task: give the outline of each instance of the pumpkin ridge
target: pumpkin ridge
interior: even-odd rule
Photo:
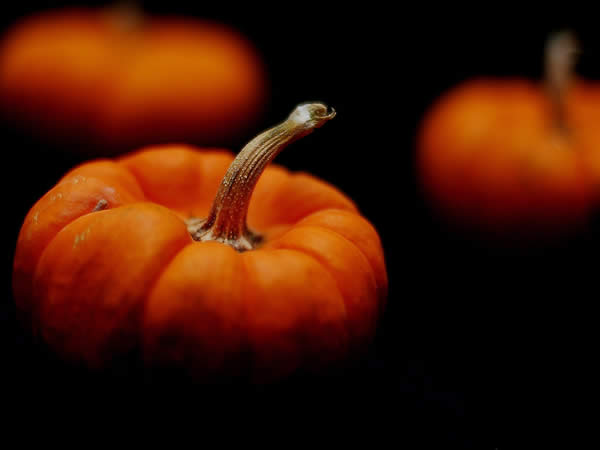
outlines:
[[[103,206],[99,203],[103,200],[100,200],[94,209],[88,212],[86,212],[78,216],[70,218],[48,241],[41,250],[35,264],[34,268],[33,273],[35,273],[37,269],[37,265],[47,247],[51,244],[61,231],[79,219],[93,213],[97,213],[110,210],[115,210],[124,206],[129,206],[133,205],[137,203],[145,203],[143,202],[138,202],[126,203],[118,205]],[[91,179],[92,177],[88,177]],[[57,184],[55,187],[59,185]]]
[[[330,207],[325,209],[337,209],[350,212],[356,213],[360,213],[359,209],[355,202],[342,190],[333,184],[328,181],[324,179],[319,178],[312,174],[303,170],[298,171],[290,171],[290,181],[298,180],[303,178],[318,182],[321,186],[320,187],[334,192],[342,198],[343,198],[345,205],[349,208],[345,209],[339,207]],[[314,211],[306,215],[314,213]]]
[[[117,210],[123,207],[133,207],[139,204],[150,204],[166,210],[171,214],[176,216],[178,220],[181,220],[173,211],[166,207],[157,203],[146,201],[139,201],[141,202],[136,202],[112,206],[108,208],[100,210],[92,211],[83,214],[79,216],[74,218],[64,225],[48,242],[44,247],[39,256],[35,264],[35,267],[33,273],[35,274],[37,271],[37,267],[42,256],[50,245],[58,236],[63,230],[78,220],[89,215],[93,213],[102,213],[107,212],[111,210]]]
[[[219,158],[223,157],[227,159],[229,164],[234,159],[234,155],[228,150],[215,147],[199,149],[191,145],[175,143],[161,146],[149,146],[115,159],[115,163],[124,169],[134,178],[147,201],[155,203],[178,212],[178,208],[164,204],[161,200],[156,198],[156,193],[151,183],[149,184],[147,178],[152,178],[153,175],[148,174],[148,168],[143,166],[149,159],[152,163],[155,161],[159,162],[162,157],[184,156],[191,160],[186,163],[194,165],[199,176],[198,180],[200,184],[210,181],[213,171],[211,165],[215,163],[215,158]],[[178,175],[177,168],[171,171],[173,178],[173,185],[177,184],[176,179]],[[223,172],[219,174],[219,179],[224,175],[226,168]]]
[[[139,191],[144,197],[142,201],[147,200],[147,196],[143,189],[141,184],[135,175],[124,165],[119,162],[109,158],[101,158],[89,162],[85,162],[70,169],[68,173],[61,177],[54,187],[67,183],[70,179],[78,176],[83,178],[92,179],[109,184],[108,180],[106,180],[99,174],[87,175],[81,175],[77,173],[77,171],[92,168],[97,164],[108,164],[119,170],[122,170],[130,175]],[[117,182],[109,182],[115,186],[109,186],[112,187],[117,187],[121,190],[126,192],[135,198],[139,197],[138,193],[132,191],[125,185],[118,180],[114,180]]]
[[[296,223],[315,213],[325,210],[330,209],[345,211],[356,214],[360,214],[360,211],[357,205],[340,189],[329,182],[304,171],[300,171],[294,172],[290,171],[290,176],[288,185],[296,181],[310,180],[311,182],[315,182],[319,185],[319,189],[323,192],[328,191],[334,193],[338,198],[335,200],[343,200],[337,204],[325,207],[319,206],[315,206],[314,209],[308,211],[303,216],[298,218],[295,222]]]
[[[354,246],[363,256],[367,263],[371,271],[377,287],[378,291],[381,291],[381,295],[384,297],[387,290],[387,285],[383,285],[379,283],[375,274],[376,269],[371,262],[368,256],[359,245],[339,232],[326,226],[313,224],[309,225],[303,225],[301,222],[309,218],[311,215],[319,213],[325,213],[328,211],[338,211],[347,214],[356,214],[350,211],[337,208],[329,208],[327,209],[319,210],[312,213],[301,219],[297,222],[288,230],[276,239],[279,239],[284,236],[287,232],[301,227],[308,228],[312,227],[325,230],[329,232],[337,235]],[[382,244],[378,234],[372,224],[363,217],[360,217],[369,225],[370,225],[374,232],[373,234],[377,237],[378,244],[382,249]]]
[[[129,167],[125,163],[125,158],[119,158],[114,162],[127,171],[136,181],[141,190],[144,195],[144,197],[148,199],[148,194],[144,188],[142,184],[138,175]],[[132,157],[140,153],[141,152],[133,152],[135,153],[125,155],[125,157]],[[152,151],[149,148],[148,151]],[[150,201],[152,200],[147,200]],[[154,203],[156,202],[151,202]]]
[[[159,272],[154,280],[150,283],[150,287],[146,295],[146,299],[144,302],[144,307],[142,312],[142,316],[146,314],[147,308],[147,304],[149,300],[152,296],[160,280],[170,266],[178,255],[180,253],[184,250],[183,249],[190,245],[193,245],[197,242],[190,239],[189,243],[180,249],[170,258]],[[143,338],[142,334],[139,335]]]
[[[329,198],[325,205],[313,204],[306,211],[302,211],[299,216],[294,213],[293,217],[278,217],[274,220],[271,216],[264,225],[260,226],[256,226],[255,231],[267,231],[269,228],[283,226],[293,227],[300,222],[314,214],[328,210],[333,210],[342,211],[352,214],[360,214],[359,209],[349,197],[342,191],[329,182],[314,176],[307,172],[301,171],[292,171],[275,163],[265,169],[265,175],[269,173],[272,169],[278,170],[283,169],[285,177],[284,181],[278,183],[275,189],[269,189],[268,192],[261,192],[260,199],[265,205],[273,205],[274,208],[286,205],[286,209],[288,204],[293,207],[296,205],[293,199],[289,199],[289,193],[303,192],[302,185],[307,181],[318,188],[311,188],[316,191],[332,193],[338,198],[334,199]],[[249,214],[249,220],[258,214],[262,213],[262,207],[256,205],[254,198],[250,205]],[[279,196],[280,202],[277,202]],[[341,201],[334,200],[344,199]]]
[[[73,223],[79,219],[88,215],[89,213],[79,216],[74,218],[68,222],[53,235],[48,241],[39,254],[33,265],[31,273],[32,273],[31,281],[33,282],[36,278],[39,267],[41,261],[43,256],[54,240],[60,235],[63,230]],[[29,312],[32,316],[34,318],[33,323],[33,327],[39,331],[38,314],[39,316],[39,304],[38,304],[31,308]],[[32,287],[31,293],[35,291]],[[102,211],[95,211],[100,213],[104,211]],[[31,303],[36,303],[35,301]]]
[[[114,189],[115,193],[117,193],[119,199],[122,198],[122,191],[136,200],[129,202],[125,202],[121,204],[109,207],[109,209],[114,209],[123,206],[130,205],[135,203],[148,202],[146,198],[142,199],[138,199],[137,196],[128,189],[121,186],[116,186],[116,183],[112,183],[108,184],[108,182],[102,178],[97,176],[82,176],[80,177],[85,177],[85,179],[89,180],[93,180],[102,183],[107,183],[106,187]],[[58,187],[69,182],[71,178],[70,176],[60,181],[53,187]],[[74,175],[73,178],[81,176],[78,175]]]
[[[250,375],[255,371],[255,366],[254,368],[256,358],[255,355],[257,352],[254,348],[250,331],[250,325],[249,312],[247,306],[248,302],[247,298],[242,299],[244,316],[243,317],[243,326],[244,324],[243,335],[244,339],[243,344],[248,356],[248,364],[246,369]],[[247,266],[249,263],[244,255],[239,254],[241,261],[240,266],[242,273],[240,277],[242,281],[242,292],[246,292],[254,287],[250,275],[249,277],[250,272]]]
[[[317,258],[313,255],[299,249],[283,247],[281,248],[270,248],[258,251],[265,252],[295,254],[312,261],[319,267],[335,288],[334,296],[335,294],[336,303],[341,309],[343,316],[340,323],[344,332],[344,340],[345,354],[350,353],[353,335],[350,331],[348,321],[348,314],[345,299],[340,289],[340,286],[336,279],[324,264]],[[310,340],[303,334],[298,342],[301,342],[301,352],[300,357],[301,361],[294,371],[299,367],[304,367],[307,363],[309,364],[315,360],[315,355],[311,353]],[[253,250],[240,254],[243,260],[244,280],[244,288],[249,286],[252,291],[256,288],[252,282],[253,277],[248,275],[252,271],[248,268]],[[250,321],[246,318],[248,342],[250,350],[253,351],[253,344],[250,329]],[[307,319],[312,320],[315,316],[314,304],[312,310],[313,314]],[[254,372],[256,367],[252,366],[250,371]],[[285,302],[287,299],[280,299]],[[346,355],[340,359],[345,359]],[[257,360],[253,358],[254,363]]]
[[[114,163],[113,159],[107,158],[98,158],[91,161],[85,161],[75,165],[68,170],[68,172],[63,175],[56,184],[60,184],[66,179],[70,177],[73,172],[79,169],[87,167],[97,163]]]
[[[138,304],[130,311],[130,315],[135,319],[131,321],[135,324],[132,334],[135,340],[134,344],[131,350],[137,350],[141,349],[142,341],[142,336],[143,316],[151,293],[160,278],[166,269],[177,255],[188,245],[193,242],[190,238],[190,241],[173,251],[171,255],[166,258],[167,263],[159,268],[155,277],[148,281],[147,285],[148,287],[146,292],[139,296]],[[89,215],[89,213],[78,217],[62,228],[48,243],[40,255],[35,264],[35,269],[33,273],[33,280],[37,279],[40,264],[45,254],[55,240],[70,226]],[[161,205],[150,202],[136,202],[136,203],[118,206],[109,210],[97,211],[100,214],[105,214],[112,210],[116,210],[122,206],[127,206],[131,208],[136,208],[136,205],[150,205],[154,208],[160,209],[166,211],[181,223],[181,219],[169,209]],[[34,321],[33,324],[35,328],[41,331],[39,322],[40,306],[39,301],[34,309],[32,308]],[[95,366],[96,362],[92,361],[86,355],[74,354],[75,357],[89,366]]]
[[[216,370],[230,376],[242,372],[248,376],[251,368],[252,355],[248,330],[248,316],[243,300],[246,280],[244,263],[231,247],[214,242],[206,243],[195,242],[181,250],[159,278],[149,294],[143,321],[142,340],[144,360],[150,365],[157,363],[161,366],[174,362],[176,367],[183,369],[181,362],[191,363],[185,371],[191,375],[196,373],[205,381],[212,380]],[[235,339],[227,339],[228,329],[232,330]],[[215,268],[223,277],[213,277]],[[212,273],[208,276],[199,266]],[[192,342],[198,342],[200,346],[194,347]],[[227,269],[219,268],[225,262]],[[190,343],[191,338],[192,347],[187,347],[186,342]],[[216,349],[211,350],[213,339]],[[199,335],[205,337],[197,341]],[[177,285],[172,288],[174,280]],[[195,271],[200,270],[197,277]],[[196,289],[189,290],[192,285]]]
[[[136,346],[139,351],[142,359],[145,357],[145,338],[143,329],[149,301],[160,280],[179,253],[185,248],[194,242],[190,242],[180,248],[172,254],[170,258],[167,259],[165,264],[158,270],[154,279],[148,283],[148,289],[138,306],[136,325],[135,329],[136,341]]]
[[[302,249],[291,247],[281,247],[271,248],[268,250],[273,251],[284,250],[300,254],[313,260],[320,266],[323,268],[333,282],[337,289],[337,292],[342,300],[342,304],[344,312],[344,316],[347,317],[347,308],[344,300],[344,296],[340,289],[339,284],[335,278],[331,273],[329,269],[325,263],[321,259],[315,255],[311,253],[306,252]]]
[[[372,280],[374,285],[379,288],[376,278],[374,274],[374,269],[371,264],[369,260],[361,249],[355,244],[340,233],[334,230],[332,230],[323,226],[313,225],[301,225],[293,227],[284,234],[272,242],[274,243],[278,240],[282,239],[287,233],[295,230],[306,229],[315,229],[336,235],[348,243],[358,251],[368,267],[369,267],[370,277]],[[298,251],[302,252],[305,250],[292,247],[288,247],[286,243],[286,247],[274,247],[277,248],[284,248]],[[325,262],[321,261],[321,264],[325,265]],[[316,256],[317,260],[320,257]]]
[[[24,274],[22,269],[23,265],[27,267],[27,261],[33,261],[27,272],[33,276],[37,270],[40,258],[50,244],[62,230],[76,220],[93,212],[98,212],[103,209],[115,209],[121,206],[129,205],[134,203],[110,204],[101,204],[102,198],[96,203],[95,207],[79,215],[75,215],[71,217],[67,217],[66,222],[58,229],[48,234],[48,239],[46,243],[42,245],[34,261],[30,253],[21,254],[18,252],[22,239],[27,239],[26,235],[32,232],[30,228],[38,221],[37,216],[51,207],[49,203],[44,203],[41,209],[39,205],[42,201],[49,198],[51,201],[64,198],[64,192],[56,192],[54,191],[69,182],[70,178],[63,177],[60,181],[53,186],[49,191],[32,206],[26,216],[25,221],[18,235],[13,264],[12,283],[13,294],[20,290],[21,286],[15,290],[15,286],[21,282]],[[84,177],[97,182],[100,186],[106,184],[102,179],[94,177]],[[118,193],[117,198],[120,200],[124,199],[115,188],[115,193]],[[36,212],[32,218],[33,223],[28,219],[35,209]],[[126,189],[127,196],[136,197]],[[46,232],[54,227],[45,227]]]
[[[290,250],[307,255],[318,262],[333,279],[344,302],[344,309],[346,312],[346,318],[349,318],[347,303],[351,298],[345,295],[336,276],[334,276],[335,268],[320,254],[318,250],[304,247],[297,247],[289,242],[285,242],[280,246],[273,247],[274,250],[281,249]],[[368,267],[368,277],[371,284],[375,289],[375,293],[379,294],[380,290],[372,267],[365,255],[350,241],[343,236],[336,232],[323,227],[315,226],[304,226],[291,229],[290,232],[301,229],[315,229],[321,232],[338,236],[344,241],[352,245],[351,246],[361,258],[365,266]],[[382,298],[377,294],[377,303],[374,309],[374,319],[377,320],[380,314],[382,306]],[[356,333],[350,333],[350,336],[357,337]],[[277,240],[284,239],[284,235]]]
[[[340,300],[341,308],[342,306],[344,316],[342,322],[346,337],[347,351],[351,351],[353,342],[354,334],[350,329],[349,323],[348,310],[345,297],[341,289],[338,281],[331,272],[328,266],[315,255],[304,251],[305,250],[289,247],[285,247],[279,248],[272,249],[273,251],[282,250],[302,255],[303,257],[307,257],[317,263],[318,266],[321,267],[333,283],[336,289],[336,293]],[[306,358],[306,353],[303,358]]]

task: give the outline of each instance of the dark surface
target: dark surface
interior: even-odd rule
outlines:
[[[287,404],[305,403],[323,413],[338,404],[359,420],[363,416],[382,418],[381,429],[393,431],[395,447],[470,448],[519,448],[524,445],[523,430],[532,444],[561,432],[564,427],[561,416],[577,412],[576,401],[587,397],[594,357],[592,306],[596,303],[598,226],[571,238],[531,249],[478,238],[448,226],[427,208],[413,173],[414,137],[420,118],[435,98],[459,81],[481,75],[540,77],[543,45],[548,33],[567,26],[578,32],[585,48],[577,70],[586,77],[600,79],[600,33],[583,22],[583,11],[525,11],[511,6],[433,10],[406,6],[394,12],[376,4],[337,7],[307,6],[300,3],[272,12],[265,6],[206,5],[174,1],[146,4],[150,12],[188,14],[220,20],[237,27],[256,43],[268,65],[273,91],[267,114],[257,131],[283,119],[297,102],[317,99],[335,107],[339,114],[332,123],[284,151],[276,161],[292,169],[309,171],[341,188],[352,198],[380,232],[386,255],[390,285],[388,305],[375,345],[364,363],[331,377],[289,380],[278,386],[211,390],[212,395],[226,391],[229,402],[248,396]],[[26,212],[79,158],[5,126],[2,130],[4,144],[2,274],[1,326],[3,334],[5,387],[43,392],[60,386],[68,393],[97,392],[116,385],[142,392],[154,389],[131,380],[119,381],[67,367],[34,346],[15,321],[10,286],[10,274],[16,237]],[[4,12],[1,25],[6,26],[23,14],[67,2],[29,2]],[[198,397],[207,393],[196,386]]]

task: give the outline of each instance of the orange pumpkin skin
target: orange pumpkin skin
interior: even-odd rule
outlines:
[[[85,143],[87,148],[115,151],[141,145],[185,140],[190,142],[209,143],[222,142],[248,130],[260,116],[266,97],[266,73],[258,53],[245,38],[226,26],[214,23],[175,18],[144,18],[137,24],[122,11],[74,9],[45,13],[32,17],[13,27],[4,38],[0,52],[0,101],[4,115],[10,120],[26,124],[47,136],[53,136],[64,142]]]
[[[183,366],[198,378],[249,372],[255,380],[275,379],[299,369],[316,370],[346,360],[371,340],[387,293],[387,277],[380,240],[373,226],[357,212],[355,205],[337,189],[309,175],[293,174],[278,166],[268,166],[256,186],[248,214],[248,226],[266,236],[261,248],[241,253],[222,243],[193,241],[183,220],[191,216],[206,217],[222,177],[234,157],[228,152],[214,150],[201,153],[182,146],[162,146],[143,150],[115,161],[103,160],[86,163],[72,170],[30,209],[20,232],[14,262],[13,287],[18,308],[52,349],[68,360],[82,362],[93,368],[107,367],[115,358],[139,350],[148,366]],[[106,209],[93,211],[100,201]]]
[[[458,222],[500,232],[556,232],[585,224],[597,200],[597,189],[600,179],[600,131],[597,125],[600,119],[600,89],[594,84],[580,80],[573,83],[565,97],[565,119],[566,133],[556,127],[554,112],[547,94],[541,86],[524,80],[483,79],[464,83],[447,94],[426,114],[418,138],[418,170],[422,184],[437,208]]]

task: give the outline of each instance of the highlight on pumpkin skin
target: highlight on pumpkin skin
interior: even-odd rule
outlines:
[[[167,368],[182,371],[200,381],[218,381],[231,375],[255,382],[269,382],[297,372],[321,374],[362,356],[372,341],[386,300],[388,281],[383,250],[377,230],[359,212],[354,202],[334,186],[305,173],[293,173],[269,161],[288,143],[320,127],[336,114],[323,104],[301,104],[285,121],[253,139],[236,158],[228,151],[179,145],[153,146],[118,158],[90,161],[71,170],[29,210],[19,234],[13,268],[13,292],[19,315],[55,354],[64,359],[97,370],[112,369],[114,362],[128,358],[148,369]],[[198,242],[191,237],[189,217],[210,217],[212,209],[217,209],[215,224],[237,219],[219,230],[247,231],[246,224],[262,234],[261,245],[243,253],[227,242]],[[214,205],[215,197],[230,206],[229,215]],[[238,173],[231,183],[222,183],[231,173]]]
[[[600,121],[600,89],[597,84],[582,79],[574,75],[574,67],[579,50],[573,33],[563,32],[550,37],[544,58],[545,79],[536,83],[522,79],[498,79],[490,78],[467,81],[442,96],[423,118],[418,137],[417,170],[424,190],[436,212],[462,229],[479,232],[486,236],[505,237],[529,240],[551,239],[585,229],[593,212],[600,204],[600,154],[597,150],[600,138],[597,125]]]
[[[261,118],[268,94],[267,69],[258,50],[248,37],[229,26],[207,19],[171,16],[149,16],[129,7],[114,7],[107,9],[77,8],[49,11],[28,17],[13,26],[3,37],[0,47],[0,110],[6,122],[46,139],[50,138],[71,150],[100,154],[115,154],[144,145],[172,142],[188,142],[205,146],[235,141],[252,129]]]
[[[188,220],[188,228],[194,240],[201,241],[214,241],[226,243],[238,251],[251,250],[260,244],[261,236],[247,228],[246,219],[251,197],[259,178],[266,167],[287,145],[319,128],[336,116],[335,108],[328,111],[328,107],[320,103],[305,103],[297,106],[289,116],[287,120],[260,134],[246,145],[231,164],[222,182],[207,220],[199,220],[195,218]]]

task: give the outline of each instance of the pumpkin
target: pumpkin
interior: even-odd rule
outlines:
[[[14,261],[13,288],[18,310],[31,324],[35,333],[61,357],[97,369],[107,368],[124,354],[140,354],[148,367],[180,367],[202,380],[242,372],[257,380],[270,380],[301,370],[315,371],[340,365],[367,349],[386,299],[387,278],[382,247],[376,230],[358,211],[354,203],[334,187],[306,173],[293,174],[278,166],[265,167],[285,145],[313,131],[335,115],[322,103],[300,104],[285,121],[255,138],[234,158],[229,152],[174,145],[150,147],[115,160],[105,159],[85,163],[70,171],[30,209],[20,232]]]
[[[595,207],[600,181],[600,88],[595,84],[572,76],[576,43],[573,36],[565,32],[552,37],[547,46],[546,79],[543,84],[520,79],[481,79],[467,81],[442,97],[425,116],[418,137],[418,174],[424,190],[436,209],[456,223],[487,232],[514,235],[551,235],[584,227]]]
[[[131,8],[121,7],[107,10],[81,9],[67,9],[38,14],[17,24],[5,35],[0,48],[0,104],[5,119],[27,126],[32,130],[79,148],[109,153],[141,145],[180,141],[208,144],[227,142],[249,129],[260,116],[266,97],[266,76],[263,64],[256,50],[245,37],[229,27],[213,22],[174,17],[146,17]]]

